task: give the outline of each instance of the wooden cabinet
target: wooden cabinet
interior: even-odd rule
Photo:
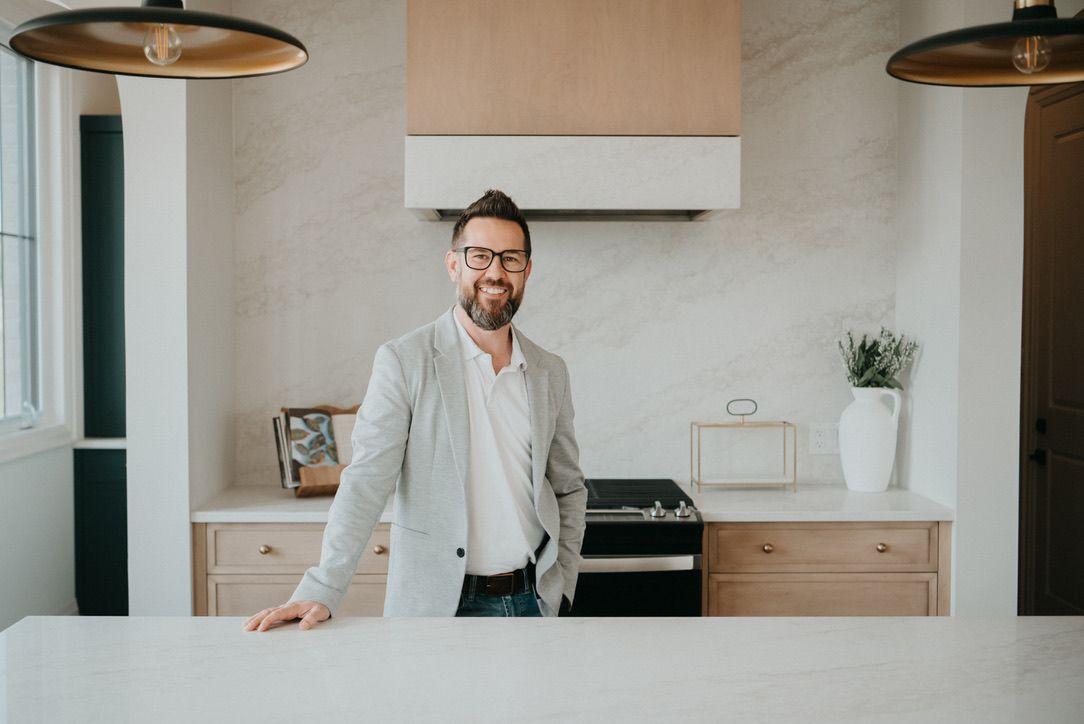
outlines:
[[[408,0],[407,9],[406,112],[408,135],[529,135],[736,136],[740,134],[741,88],[741,0]]]
[[[283,603],[292,595],[307,568],[319,564],[324,523],[198,523],[193,525],[194,575],[194,615],[248,616],[266,607]],[[390,551],[388,523],[380,523],[376,527],[359,560],[356,572],[339,612],[343,616],[382,616]]]
[[[949,561],[951,522],[903,522],[709,523],[705,526],[704,615],[751,616],[949,615]]]
[[[861,616],[865,615],[918,616],[936,615],[936,573],[897,574],[854,573],[778,573],[774,574],[710,574],[708,578],[708,616]]]
[[[300,580],[301,575],[265,574],[232,574],[228,575],[210,575],[206,577],[207,595],[207,610],[201,615],[218,616],[249,616],[267,607],[284,603],[292,595]],[[356,575],[338,612],[338,616],[382,616],[386,584],[386,575]]]
[[[904,616],[949,614],[951,523],[934,521],[907,522],[814,522],[706,523],[704,532],[703,611],[708,616]],[[198,523],[193,525],[194,567],[194,614],[246,616],[289,599],[307,568],[319,563],[324,523]],[[345,616],[382,616],[388,568],[390,524],[382,523],[376,527],[362,555],[339,614]]]

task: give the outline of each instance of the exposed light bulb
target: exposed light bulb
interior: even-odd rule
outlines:
[[[181,55],[181,41],[177,33],[172,25],[158,23],[150,27],[144,37],[143,48],[145,55],[150,62],[159,66],[169,65],[177,61]]]
[[[1052,48],[1050,42],[1042,36],[1029,36],[1020,38],[1014,43],[1012,58],[1015,68],[1022,73],[1029,75],[1044,70],[1049,64],[1052,58]]]

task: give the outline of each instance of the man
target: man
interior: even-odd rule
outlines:
[[[352,433],[353,459],[343,472],[324,533],[320,565],[309,568],[288,603],[254,614],[243,629],[266,631],[275,624],[300,618],[299,628],[306,630],[336,613],[355,572],[358,559],[394,487],[395,500],[384,616],[560,615],[571,607],[580,565],[587,493],[579,463],[568,369],[562,358],[534,344],[510,322],[520,305],[532,266],[529,228],[518,207],[501,191],[489,190],[459,215],[444,265],[456,286],[457,302],[438,319],[377,348],[370,381]]]

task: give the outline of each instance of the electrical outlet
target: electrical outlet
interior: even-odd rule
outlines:
[[[838,442],[838,423],[811,423],[810,427],[809,450],[810,454],[826,455],[839,453]]]

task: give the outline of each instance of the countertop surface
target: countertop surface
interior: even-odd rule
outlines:
[[[287,522],[292,523],[315,522],[326,523],[333,496],[295,497],[293,491],[270,485],[232,486],[190,514],[192,522],[212,523],[233,522]],[[380,518],[380,522],[392,522],[392,495]]]
[[[796,492],[789,486],[782,488],[736,489],[704,488],[698,492],[689,482],[681,483],[682,489],[689,493],[706,522],[865,521],[951,521],[954,517],[953,510],[921,495],[899,488],[891,488],[881,493],[868,493],[851,491],[843,484],[798,484]]]
[[[1078,721],[1084,706],[1084,617],[640,618],[341,618],[302,632],[294,622],[263,632],[242,632],[243,617],[33,617],[26,617],[0,634],[0,720],[61,722],[436,721],[662,721],[1005,722]]]
[[[881,493],[864,493],[851,491],[841,484],[799,484],[795,493],[791,488],[731,489],[704,489],[698,492],[686,482],[680,486],[691,495],[704,520],[708,522],[851,521],[952,521],[954,510],[908,490],[892,487]],[[273,485],[250,485],[229,488],[192,513],[192,522],[326,522],[333,497],[296,498],[292,492]],[[391,522],[393,502],[391,497],[380,518],[381,522]]]

